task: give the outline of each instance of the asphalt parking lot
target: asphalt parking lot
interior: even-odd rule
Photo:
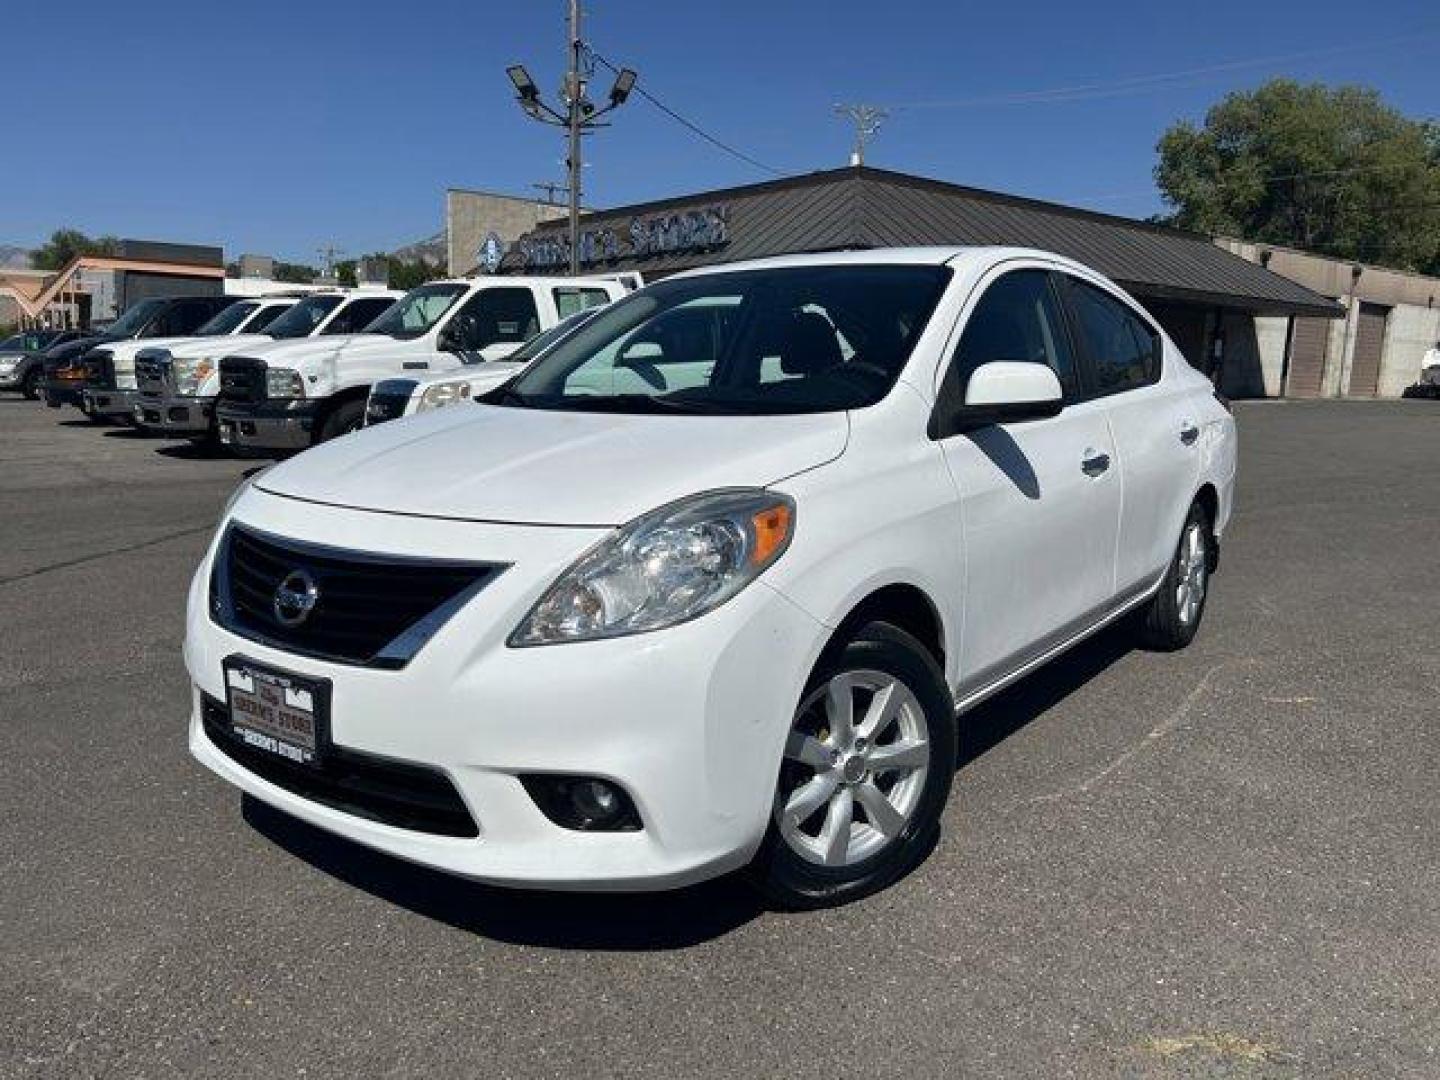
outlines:
[[[894,889],[847,909],[800,916],[765,911],[735,882],[647,897],[544,896],[472,886],[370,854],[252,804],[193,764],[185,750],[186,677],[180,660],[183,592],[227,493],[253,462],[198,458],[187,449],[10,399],[0,400],[0,821],[0,1076],[1137,1076],[1440,1076],[1440,409],[1433,402],[1240,404],[1243,473],[1237,511],[1200,639],[1181,655],[1145,655],[1111,631],[973,714],[942,841],[928,862]]]

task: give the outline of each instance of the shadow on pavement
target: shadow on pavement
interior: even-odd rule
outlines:
[[[292,855],[356,888],[447,925],[505,942],[548,948],[635,951],[683,948],[717,938],[750,921],[765,910],[759,897],[733,875],[686,889],[656,893],[562,893],[504,889],[483,885],[399,860],[315,828],[247,795],[242,797],[242,815],[252,828]]]
[[[1135,633],[1128,619],[1123,618],[964,714],[960,721],[960,751],[957,769],[974,761],[1100,674],[1135,648]]]
[[[173,442],[156,448],[155,452],[164,457],[182,460],[216,460],[233,456],[219,442],[201,442],[186,440],[179,442]]]

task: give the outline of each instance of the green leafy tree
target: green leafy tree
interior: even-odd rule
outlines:
[[[298,284],[311,284],[318,275],[318,271],[314,268],[306,265],[278,261],[274,264],[273,279],[278,282]]]
[[[334,268],[337,281],[340,286],[352,288],[358,285],[357,260],[348,259],[337,262]]]
[[[422,257],[412,261],[388,257],[388,284],[392,289],[408,290],[430,281],[445,277],[444,268],[437,262],[433,262]]]
[[[1166,220],[1178,226],[1212,234],[1225,234],[1412,270],[1440,270],[1440,128],[1432,122],[1409,119],[1390,107],[1372,89],[1350,86],[1335,88],[1276,79],[1253,92],[1230,94],[1209,111],[1201,128],[1184,121],[1168,129],[1159,141],[1155,179],[1166,201],[1176,209]]]
[[[87,255],[114,255],[118,248],[118,240],[113,237],[92,238],[80,231],[72,228],[61,228],[52,233],[49,241],[31,253],[31,266],[38,270],[56,272],[62,269],[78,256]]]

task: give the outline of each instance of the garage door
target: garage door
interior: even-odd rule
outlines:
[[[1360,306],[1348,394],[1354,396],[1375,396],[1378,390],[1381,360],[1388,309],[1382,306],[1362,302]]]
[[[1288,378],[1285,392],[1287,396],[1301,398],[1318,398],[1321,393],[1331,323],[1330,319],[1296,317],[1293,327]]]

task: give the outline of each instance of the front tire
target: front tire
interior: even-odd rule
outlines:
[[[39,369],[32,367],[23,380],[21,390],[23,397],[28,400],[37,400],[40,396],[40,377],[41,373]]]
[[[321,425],[314,440],[315,445],[358,430],[363,426],[365,411],[365,399],[352,399],[341,403],[330,411]]]
[[[1198,631],[1208,595],[1209,575],[1213,563],[1214,539],[1209,515],[1198,499],[1190,506],[1174,556],[1157,592],[1143,611],[1140,626],[1140,639],[1146,647],[1160,651],[1174,651],[1188,646]]]
[[[781,765],[769,829],[747,874],[771,902],[788,909],[810,909],[847,903],[885,888],[920,862],[934,844],[956,763],[956,727],[953,700],[935,659],[914,637],[887,623],[877,622],[864,626],[843,646],[831,649],[816,666],[794,716]]]

